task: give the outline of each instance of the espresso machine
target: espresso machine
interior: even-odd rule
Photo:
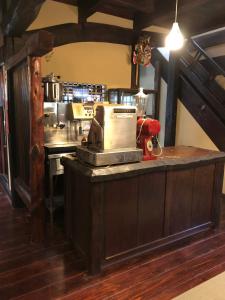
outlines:
[[[110,165],[140,161],[142,158],[142,150],[136,147],[136,133],[137,111],[136,106],[128,106],[104,104],[105,105],[98,105],[96,108],[95,116],[92,121],[88,137],[87,146],[77,146],[77,155],[80,160],[95,166],[103,166]]]

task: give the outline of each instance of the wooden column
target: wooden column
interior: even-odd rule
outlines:
[[[176,123],[177,103],[178,91],[179,83],[178,76],[179,78],[178,67],[178,61],[180,56],[180,52],[171,52],[170,54],[168,72],[168,84],[167,91],[166,112],[165,134],[165,140],[164,145],[167,146],[174,146],[175,144],[176,132]]]
[[[160,102],[161,92],[160,94],[161,88],[161,65],[159,60],[158,59],[155,63],[155,71],[154,86],[154,90],[158,91],[157,92],[155,95],[155,113],[154,118],[159,119],[160,109]]]
[[[138,64],[134,64],[133,61],[133,53],[135,49],[135,45],[132,45],[131,62],[131,89],[137,89],[139,86],[139,78],[140,80],[139,72],[140,68],[139,70],[139,66]]]
[[[30,72],[31,83],[30,96],[30,179],[31,201],[32,227],[31,237],[32,241],[39,241],[43,239],[44,233],[44,215],[45,211],[44,204],[44,146],[43,148],[44,140],[43,111],[43,95],[41,87],[41,58],[33,57],[29,58]]]

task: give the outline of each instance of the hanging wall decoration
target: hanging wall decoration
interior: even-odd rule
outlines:
[[[150,65],[151,63],[151,50],[150,37],[148,36],[141,36],[137,44],[135,45],[135,49],[133,53],[133,63],[136,64],[142,65],[146,67]]]

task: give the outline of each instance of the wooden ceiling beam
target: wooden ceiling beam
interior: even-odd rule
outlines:
[[[63,24],[50,27],[44,28],[43,29],[53,34],[54,38],[54,45],[55,47],[71,43],[82,42],[102,42],[119,44],[128,45],[132,45],[137,42],[137,35],[135,31],[117,26],[94,23],[87,22],[89,23],[79,24],[71,23],[67,24]],[[165,36],[163,34],[146,32],[142,31],[140,35],[146,35],[151,36],[151,43],[152,47],[159,47],[163,45]],[[28,35],[36,31],[32,31],[25,34]]]
[[[53,1],[62,3],[72,5],[77,6],[77,0],[53,0]]]
[[[16,54],[9,58],[5,59],[7,68],[11,68],[17,64],[20,61],[28,56],[40,57],[52,51],[54,44],[54,39],[52,34],[48,32],[41,30],[39,30],[39,31],[30,35],[23,46]]]
[[[105,1],[106,0],[78,0],[78,11],[79,23],[81,23],[86,22],[87,18],[91,16],[93,14],[98,11],[98,10],[102,5]]]
[[[154,10],[154,1],[152,0],[138,0],[140,1],[134,0],[115,0],[113,1],[116,5],[120,5],[124,7],[131,8],[137,11],[145,12],[146,13],[152,13]]]
[[[9,36],[19,36],[24,33],[24,32],[34,20],[37,16],[39,12],[42,5],[46,0],[28,0],[30,1],[24,0],[12,0],[9,8],[6,15],[3,19],[3,23],[2,26],[4,35]]]
[[[152,25],[158,25],[156,26],[166,27],[171,24],[174,20],[175,14],[175,8],[174,1],[169,0],[166,4],[165,1],[161,2],[159,2],[158,6],[155,7],[155,12],[151,14],[143,13],[138,13],[135,17],[134,23],[134,27],[138,30],[141,30],[148,27]],[[182,15],[188,16],[191,21],[191,13],[195,10],[196,10],[200,7],[204,7],[204,5],[208,4],[212,1],[210,0],[183,0],[179,2],[178,13],[178,22],[181,18],[181,14]],[[215,0],[213,1],[217,1],[219,0]]]

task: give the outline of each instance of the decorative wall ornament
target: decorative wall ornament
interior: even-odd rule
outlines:
[[[147,36],[144,36],[140,37],[138,42],[135,46],[135,49],[133,53],[133,63],[135,64],[142,65],[146,67],[150,65],[151,63],[151,46],[150,41],[151,37]]]

